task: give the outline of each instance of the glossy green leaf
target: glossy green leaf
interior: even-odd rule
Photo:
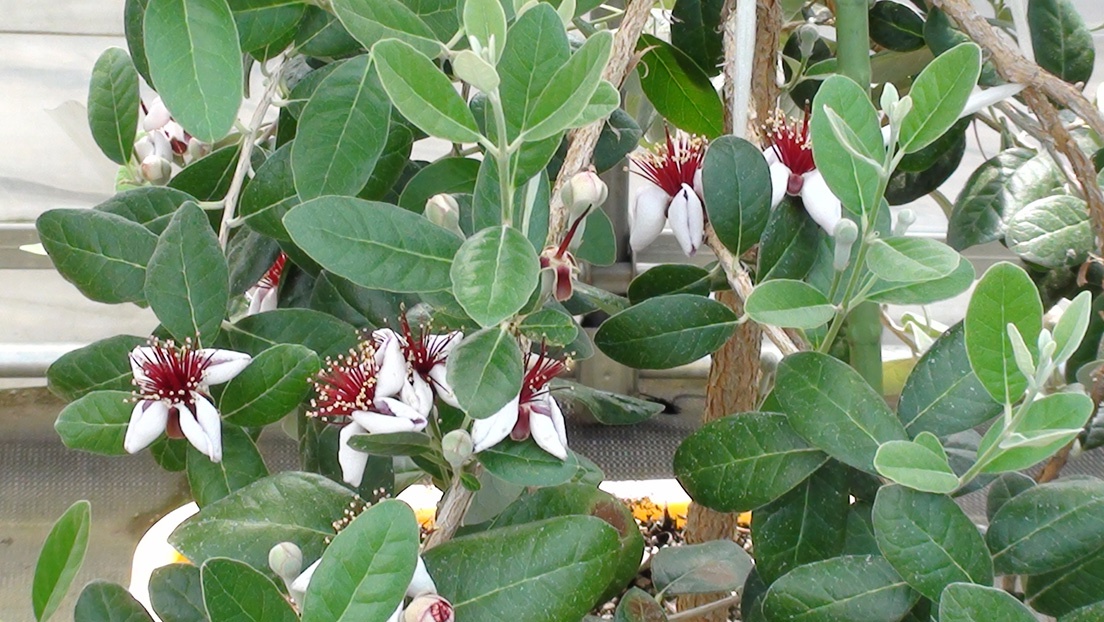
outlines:
[[[458,401],[470,417],[480,419],[493,415],[519,394],[523,374],[522,355],[516,339],[511,333],[498,327],[490,327],[468,336],[449,354],[447,365],[447,378],[455,393]]]
[[[627,293],[630,300],[634,305],[648,299],[664,295],[684,293],[707,296],[709,292],[709,272],[697,266],[686,264],[664,264],[649,269],[638,275],[630,282]]]
[[[662,116],[673,125],[686,131],[711,139],[723,135],[723,106],[720,98],[705,72],[690,58],[677,48],[655,37],[645,34],[640,37],[638,49],[645,50],[640,59],[639,67],[641,86],[648,99]]]
[[[895,482],[911,489],[930,493],[945,494],[950,493],[957,489],[959,484],[958,477],[952,469],[945,452],[936,437],[928,432],[922,432],[934,441],[933,445],[925,444],[918,441],[889,441],[879,448],[874,459],[874,465],[879,474]]]
[[[299,26],[294,41],[296,48],[305,55],[318,58],[340,58],[360,53],[365,50],[334,14],[316,6],[308,6],[307,11]]]
[[[433,440],[427,435],[420,432],[398,432],[392,433],[359,434],[351,437],[349,443],[352,448],[375,455],[388,456],[421,456],[430,455],[434,453]]]
[[[390,38],[400,40],[425,55],[435,57],[441,53],[442,48],[433,31],[415,10],[416,4],[394,0],[338,0],[333,3],[333,10],[349,33],[367,49],[371,49],[379,41]],[[438,3],[426,3],[427,9]]]
[[[678,294],[651,298],[615,315],[604,322],[595,336],[595,344],[610,358],[625,365],[640,369],[667,369],[692,362],[714,351],[724,343],[735,329],[737,317],[732,311],[722,304],[706,298],[689,294]]]
[[[992,518],[986,537],[997,572],[1004,574],[1037,574],[1057,570],[1104,547],[1104,483],[1096,479],[1079,479],[1052,482],[1032,487],[1008,500]]]
[[[573,254],[577,260],[586,262],[594,266],[610,266],[617,262],[617,239],[609,216],[603,209],[593,209],[586,219],[581,242]],[[547,237],[547,225],[543,230]],[[534,241],[534,235],[530,235],[530,239]],[[541,232],[535,230],[533,234]]]
[[[824,325],[836,315],[837,309],[825,296],[821,291],[802,281],[786,279],[777,279],[759,283],[747,298],[745,311],[756,322],[790,328],[812,329]]]
[[[261,166],[256,169],[254,177],[242,193],[238,208],[239,214],[250,228],[266,236],[279,240],[291,240],[281,219],[289,210],[300,202],[295,187],[291,158],[294,141],[282,146],[270,155]]]
[[[306,13],[307,5],[297,0],[227,0],[234,15],[243,52],[255,54],[262,58],[273,55],[283,49],[293,40],[301,20]]]
[[[730,251],[739,256],[759,242],[767,223],[771,208],[771,177],[769,169],[760,149],[746,140],[729,136],[714,140],[706,154],[702,169],[702,188],[706,210],[717,237]]]
[[[785,198],[781,203],[770,211],[766,226],[761,236],[758,263],[759,283],[780,278],[802,280],[812,268],[822,243],[821,238],[826,234],[807,214],[799,202]]]
[[[73,615],[74,622],[152,622],[152,619],[139,602],[124,588],[117,584],[104,581],[95,581],[86,585],[77,600]]]
[[[393,104],[403,116],[429,135],[459,143],[477,142],[480,136],[474,117],[447,77],[439,71],[432,61],[419,51],[398,40],[384,40],[372,48],[372,57],[380,79]]]
[[[120,48],[112,47],[102,53],[93,67],[87,104],[89,126],[94,140],[106,156],[116,163],[125,165],[130,159],[133,150],[139,112],[138,75],[127,53]]]
[[[325,195],[355,195],[368,182],[387,141],[391,107],[386,94],[369,65],[369,56],[362,55],[343,63],[318,86],[300,115],[296,136],[290,155],[291,168],[298,197],[304,201]]]
[[[1024,260],[1047,268],[1058,269],[1080,265],[1095,247],[1094,237],[1086,203],[1077,197],[1060,195],[1047,197],[1030,203],[1009,218],[1006,226],[1005,237],[1009,249]]]
[[[477,458],[487,471],[505,481],[524,486],[556,486],[567,482],[574,478],[579,468],[579,463],[574,453],[569,451],[567,460],[563,460],[546,452],[532,438],[519,442],[507,439],[479,453]]]
[[[630,587],[626,593],[621,596],[614,614],[614,622],[667,622],[668,619],[664,610],[651,595],[636,587]]]
[[[537,343],[543,342],[552,345],[565,346],[570,344],[578,337],[579,327],[571,316],[564,312],[553,308],[545,308],[525,317],[518,327],[522,334]]]
[[[1070,0],[1031,0],[1027,5],[1027,15],[1031,40],[1036,62],[1043,68],[1070,83],[1087,82],[1092,74],[1095,58],[1095,48],[1092,32],[1087,25],[1079,9]]]
[[[356,329],[349,324],[324,313],[307,309],[279,309],[272,311],[248,316],[227,327],[226,331],[232,348],[255,356],[278,344],[299,344],[311,349],[322,359],[344,354],[357,343]]]
[[[664,405],[657,402],[595,389],[572,381],[557,379],[552,384],[556,401],[562,405],[565,401],[582,407],[599,422],[605,425],[632,425],[648,420],[664,410]]]
[[[740,588],[750,572],[754,563],[750,556],[735,542],[725,539],[690,545],[662,548],[652,558],[652,579],[657,589],[666,594],[686,594],[726,592]]]
[[[929,304],[949,299],[966,291],[974,282],[975,273],[972,263],[963,256],[954,271],[948,276],[930,281],[915,283],[906,283],[891,281],[877,280],[866,297],[870,301],[885,304]]]
[[[53,525],[43,544],[35,567],[32,588],[32,602],[35,618],[39,622],[43,622],[51,617],[65,596],[82,564],[87,549],[90,524],[90,505],[88,501],[78,501],[69,507]]]
[[[722,14],[723,0],[678,0],[674,5],[671,14],[671,43],[693,60],[699,68],[709,76],[718,74],[723,60],[722,29]]]
[[[515,139],[522,129],[533,125],[530,121],[538,97],[546,89],[552,78],[570,58],[570,46],[561,20],[551,5],[540,3],[524,12],[511,27],[497,67],[501,80],[499,90],[507,126],[507,135],[511,140]],[[488,130],[492,131],[494,123],[488,123]]]
[[[494,326],[521,310],[538,284],[540,265],[536,252],[524,235],[512,227],[504,225],[499,227],[483,230],[466,240],[457,252],[450,270],[453,293],[468,315],[482,326]]]
[[[957,121],[970,94],[976,84],[981,72],[981,49],[975,44],[965,42],[941,54],[925,68],[915,80],[909,93],[914,105],[902,121],[898,142],[901,149],[908,154],[919,151],[939,138]]]
[[[810,133],[816,165],[830,189],[841,201],[845,209],[857,214],[874,212],[877,208],[880,165],[884,158],[885,148],[876,112],[864,88],[848,78],[837,75],[826,79],[817,93],[810,122]],[[829,109],[837,115],[852,136],[854,146],[862,157],[850,153],[835,135],[829,120]]]
[[[1065,362],[1077,351],[1089,328],[1093,303],[1091,292],[1083,291],[1072,300],[1055,325],[1052,332],[1056,346],[1054,360],[1058,363]]]
[[[436,194],[460,194],[473,192],[480,167],[480,161],[461,157],[447,157],[436,161],[421,169],[407,182],[398,202],[399,206],[416,213],[423,212],[427,201]]]
[[[344,197],[321,197],[298,206],[285,216],[284,223],[295,243],[326,269],[363,287],[399,292],[427,292],[452,288],[449,273],[453,258],[461,243],[456,235],[415,214],[392,205]]]
[[[145,300],[144,286],[147,266],[158,239],[144,227],[119,216],[94,210],[76,209],[55,209],[44,212],[37,218],[36,227],[40,240],[59,273],[91,300],[112,304],[126,302],[141,302]]]
[[[620,546],[617,531],[600,519],[588,516],[568,516],[503,528],[457,538],[428,550],[424,556],[426,564],[437,585],[439,592],[453,604],[458,620],[492,620],[513,617],[531,622],[554,622],[580,619],[593,608],[615,570]],[[517,555],[523,549],[527,554]]]
[[[927,598],[938,600],[945,587],[951,583],[964,582],[990,586],[993,580],[993,566],[983,538],[975,525],[950,497],[911,490],[902,486],[887,486],[879,490],[874,504],[873,525],[879,547],[886,558],[908,583]]]
[[[144,27],[144,18],[149,0],[125,0],[124,9],[124,33],[127,46],[135,68],[149,86],[155,88],[149,73],[149,65],[146,55],[143,31]]]
[[[1035,610],[1044,614],[1060,618],[1078,609],[1100,601],[1100,596],[1104,591],[1104,550],[1099,550],[1070,565],[1056,571],[1037,575],[1032,575],[1027,578],[1024,595],[1027,603]]]
[[[157,236],[164,230],[176,210],[187,201],[195,201],[194,197],[183,191],[163,186],[146,186],[121,192],[106,201],[95,206],[96,210],[114,214],[136,223],[140,224]]]
[[[885,281],[908,282],[917,282],[930,281],[949,276],[958,266],[962,257],[948,246],[930,238],[890,237],[877,240],[872,244],[868,252],[866,266],[874,274]]]
[[[892,206],[908,204],[930,194],[942,187],[958,169],[965,155],[967,146],[967,129],[971,126],[972,118],[968,116],[957,121],[941,136],[919,151],[906,155],[891,175],[886,188],[885,200]]]
[[[943,436],[971,429],[999,415],[1003,406],[993,400],[972,371],[966,352],[964,327],[961,321],[943,334],[918,361],[907,379],[898,402],[898,416],[911,436],[925,431]]]
[[[467,36],[476,38],[485,48],[489,47],[493,37],[495,49],[501,51],[507,40],[507,19],[500,0],[466,0],[463,4],[462,22]]]
[[[613,43],[613,35],[607,31],[600,31],[591,36],[551,78],[549,83],[537,98],[527,116],[523,131],[527,141],[535,141],[550,137],[574,125],[574,121],[582,114],[597,89]]]
[[[939,622],[987,622],[991,620],[998,620],[1010,622],[1034,622],[1036,618],[1033,613],[1008,592],[992,587],[960,582],[948,585],[940,597]]]
[[[212,620],[232,620],[244,622],[295,622],[299,619],[287,600],[272,580],[246,564],[232,559],[216,558],[206,561],[201,568],[201,580],[205,607]]]
[[[151,307],[165,329],[181,343],[187,338],[196,339],[206,345],[214,342],[226,313],[229,296],[229,273],[226,261],[215,234],[202,210],[193,203],[187,203],[178,210],[159,239],[146,272],[145,293]]]
[[[320,358],[306,346],[288,344],[278,344],[258,354],[243,371],[226,385],[219,402],[219,410],[225,422],[244,427],[259,427],[278,421],[295,408],[308,395],[310,388],[309,381],[320,369]]]
[[[418,554],[418,523],[410,506],[398,500],[387,500],[372,506],[357,517],[335,537],[323,556],[304,598],[302,618],[304,622],[350,622],[364,620],[386,620],[400,603],[413,576]]]
[[[1059,618],[1059,622],[1094,622],[1100,619],[1104,614],[1104,601],[1100,601],[1092,604],[1081,607],[1064,615]]]
[[[175,563],[152,570],[149,587],[151,603],[154,611],[163,622],[209,622],[203,598],[200,568],[191,564]]]
[[[786,357],[779,366],[775,393],[794,430],[809,443],[844,463],[869,472],[874,472],[874,455],[883,443],[895,440],[908,440],[904,428],[882,399],[857,372],[841,361],[821,353],[803,352]]]
[[[217,149],[188,165],[171,179],[168,186],[193,196],[199,201],[215,201],[223,199],[230,188],[236,169],[242,145],[234,143]],[[251,156],[252,164],[258,168],[263,161],[263,150],[254,149]],[[216,219],[212,224],[218,224]]]
[[[132,396],[131,392],[115,391],[97,391],[88,394],[67,405],[60,413],[54,427],[66,447],[106,455],[126,455],[123,442],[133,408]]]
[[[1093,411],[1092,401],[1087,395],[1076,393],[1057,393],[1040,398],[1033,402],[1024,417],[1016,427],[1016,435],[1020,435],[1024,444],[1003,449],[989,458],[981,472],[992,473],[1026,469],[1051,456],[1076,436],[1088,421]],[[1004,420],[996,420],[979,444],[979,455],[984,453],[993,445],[1004,428]]]
[[[993,482],[989,488],[986,500],[986,517],[990,523],[1001,507],[1014,497],[1036,485],[1035,480],[1021,473],[1015,472],[1009,472],[998,476]]]
[[[48,386],[52,393],[70,402],[90,393],[103,390],[128,391],[132,389],[133,374],[130,366],[128,354],[136,347],[146,343],[147,339],[128,335],[116,335],[66,353],[51,364],[46,373]]]
[[[204,507],[227,496],[233,492],[269,475],[266,465],[254,441],[246,431],[236,426],[226,425],[222,427],[222,460],[216,464],[189,444],[187,454],[187,474],[193,497],[200,507]]]
[[[225,0],[149,0],[144,19],[144,40],[151,76],[165,105],[172,111],[175,120],[193,136],[205,142],[212,143],[226,136],[233,126],[242,98],[242,52],[233,15]]]
[[[773,413],[745,413],[726,417],[707,424],[687,437],[679,446],[674,457],[674,473],[695,501],[717,511],[729,512],[753,510],[772,501],[795,487],[826,462],[827,458],[822,452],[807,445],[790,427],[785,416]]]
[[[843,556],[801,566],[788,573],[776,581],[767,592],[763,602],[763,608],[768,620],[781,620],[807,622],[838,622],[842,620],[861,620],[871,622],[896,622],[906,615],[918,599],[918,595],[904,582],[885,559],[877,556]]]
[[[1004,187],[1018,168],[1030,160],[1034,154],[1026,149],[1016,148],[1003,151],[975,169],[959,194],[949,217],[947,239],[948,245],[960,251],[972,246],[1000,239],[1003,235],[1003,222],[1006,212]]]
[[[1023,269],[1002,261],[989,268],[978,283],[971,298],[964,321],[967,352],[971,366],[984,387],[994,399],[1002,403],[1018,401],[1027,386],[1027,380],[1016,366],[1011,342],[1006,329],[1009,323],[1014,324],[1034,355],[1037,351],[1037,338],[1041,329],[1042,307],[1034,284]]]
[[[915,11],[901,3],[887,0],[882,0],[874,3],[870,10],[869,18],[870,38],[884,48],[900,52],[909,52],[922,48],[925,44],[923,36],[924,19]]]
[[[401,312],[401,305],[414,306],[413,297],[364,288],[329,273],[322,272],[316,282],[311,295],[310,307],[354,326],[365,326],[378,327],[386,325],[389,318],[397,318]]]

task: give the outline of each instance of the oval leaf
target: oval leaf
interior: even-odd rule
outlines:
[[[489,417],[519,395],[523,373],[522,354],[515,337],[510,333],[497,327],[491,327],[477,332],[467,337],[450,353],[447,363],[447,380],[452,387],[459,402],[469,416],[478,419]]]
[[[946,132],[958,119],[981,73],[981,49],[974,43],[963,43],[939,55],[917,76],[909,92],[914,105],[902,122],[899,138],[900,148],[907,153],[917,152],[932,143]]]
[[[1000,262],[989,268],[979,282],[971,298],[964,321],[967,352],[971,366],[985,388],[996,401],[1003,403],[1013,403],[1021,397],[1027,385],[1027,380],[1016,366],[1011,342],[1006,327],[1010,322],[1016,326],[1034,356],[1037,352],[1037,340],[1042,321],[1042,306],[1034,284],[1023,269],[1006,262]]]
[[[1006,227],[1005,237],[1008,248],[1024,260],[1049,268],[1058,269],[1080,265],[1095,247],[1095,243],[1086,203],[1077,197],[1067,196],[1050,196],[1030,203],[1009,218]]]
[[[791,328],[811,329],[824,325],[836,315],[837,309],[822,292],[802,281],[786,279],[776,279],[759,284],[748,297],[744,309],[752,319],[759,323]]]
[[[935,240],[926,238],[891,237],[877,240],[869,248],[866,265],[868,269],[878,277],[887,281],[906,282],[920,282],[936,280],[949,275],[957,269],[962,257],[950,247]]]
[[[93,67],[87,105],[89,126],[94,140],[107,157],[118,164],[125,165],[130,159],[133,150],[139,111],[138,73],[126,52],[120,48],[113,47],[104,51]]]
[[[74,622],[152,622],[151,618],[140,603],[124,588],[117,584],[104,581],[95,581],[86,585],[78,598],[73,614]]]
[[[986,622],[999,619],[1003,622],[1034,622],[1036,618],[1034,614],[1009,593],[992,587],[965,583],[953,583],[944,590],[940,599],[939,614],[939,622]]]
[[[638,49],[645,50],[640,58],[639,70],[641,86],[646,96],[660,114],[673,125],[688,132],[711,139],[723,135],[723,103],[704,71],[680,50],[658,38],[645,34],[640,37]]]
[[[150,600],[155,613],[164,622],[205,622],[209,621],[203,599],[200,568],[191,564],[175,563],[152,570],[149,584]]]
[[[56,395],[68,401],[73,401],[87,394],[104,390],[128,391],[132,388],[133,373],[131,369],[128,355],[134,348],[145,344],[148,339],[127,335],[117,335],[68,352],[56,360],[47,370],[47,380],[50,391]]]
[[[268,470],[254,441],[246,431],[236,426],[224,426],[222,430],[222,460],[215,464],[206,456],[189,444],[187,450],[187,475],[194,499],[200,507],[204,507],[256,481],[268,476]]]
[[[710,299],[688,294],[679,294],[652,298],[618,313],[604,322],[595,335],[595,344],[608,356],[619,363],[640,369],[667,369],[692,362],[716,350],[730,337],[736,326],[737,316],[726,306]]]
[[[891,441],[881,445],[874,458],[874,465],[879,474],[899,484],[915,490],[946,495],[958,488],[959,481],[957,476],[950,466],[946,455],[942,450],[936,451],[925,445],[911,441]]]
[[[508,225],[482,230],[465,241],[457,252],[450,271],[453,292],[457,300],[471,318],[484,327],[496,325],[519,311],[529,299],[539,280],[540,262],[533,247],[523,234]]]
[[[308,395],[310,388],[309,381],[320,369],[319,357],[308,348],[299,345],[278,344],[262,352],[239,374],[226,385],[219,402],[219,411],[226,422],[245,427],[258,427],[274,423],[290,412]]]
[[[707,213],[719,240],[738,257],[758,242],[766,227],[771,207],[771,175],[761,150],[746,140],[730,136],[724,136],[713,142],[706,153],[702,169],[702,190]]]
[[[246,622],[295,622],[299,619],[286,599],[272,580],[258,572],[248,565],[231,559],[217,558],[206,561],[201,567],[201,580],[206,611],[213,620],[232,620]]]
[[[65,596],[83,561],[87,549],[90,524],[90,503],[82,500],[71,505],[54,524],[44,542],[35,567],[32,588],[32,602],[35,619],[42,622],[51,617]]]
[[[803,622],[838,622],[842,620],[861,620],[869,622],[895,622],[901,619],[917,601],[918,596],[899,576],[885,559],[875,556],[843,556],[798,567],[777,580],[766,593],[762,607],[769,620],[799,620]]]
[[[579,463],[574,453],[569,451],[567,460],[562,460],[539,447],[532,438],[519,442],[508,439],[478,454],[479,461],[490,473],[505,481],[524,486],[555,486],[569,481],[574,478],[579,469]]]
[[[845,208],[854,213],[873,213],[877,207],[880,167],[874,164],[883,162],[885,148],[876,112],[864,88],[844,76],[834,75],[823,82],[814,100],[810,128],[815,164],[832,192],[839,198]],[[827,109],[831,110],[843,124],[843,129],[850,133],[853,145],[863,157],[858,157],[847,150],[833,132]]]
[[[63,443],[70,448],[106,455],[126,455],[123,442],[133,408],[132,396],[130,392],[114,391],[97,391],[88,394],[66,406],[58,416],[55,427]]]
[[[699,544],[662,548],[651,558],[652,568],[652,578],[656,588],[666,594],[693,594],[727,592],[738,589],[743,585],[754,564],[753,560],[741,546],[731,540],[716,540]]]

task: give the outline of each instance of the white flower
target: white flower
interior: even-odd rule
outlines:
[[[212,349],[194,349],[189,339],[183,346],[151,339],[148,346],[137,347],[129,355],[135,386],[136,401],[124,440],[124,449],[130,453],[135,453],[148,446],[164,432],[171,438],[184,438],[214,462],[221,462],[221,418],[208,393],[209,386],[230,381],[252,361],[249,355],[235,351]]]
[[[400,333],[387,328],[374,331],[373,336],[377,344],[398,348],[409,369],[409,375],[406,380],[409,387],[404,387],[403,400],[428,414],[431,407],[433,394],[452,407],[459,408],[453,389],[447,380],[447,357],[463,339],[463,332],[457,331],[441,334],[430,334],[428,325],[419,326],[416,332],[405,315],[400,314]]]
[[[246,315],[250,315],[275,310],[278,303],[278,288],[282,274],[286,264],[287,258],[286,253],[280,252],[276,259],[259,281],[246,292],[246,296],[250,302]]]
[[[563,460],[567,458],[567,442],[564,416],[556,401],[549,393],[548,384],[554,377],[565,371],[566,366],[560,361],[542,355],[527,355],[526,369],[520,394],[489,418],[474,420],[471,434],[475,452],[479,452],[498,444],[508,436],[517,441],[523,441],[531,436],[537,444],[548,453]]]
[[[636,195],[632,209],[632,224],[630,236],[630,245],[636,253],[651,244],[661,233],[665,223],[669,224],[683,252],[692,257],[703,242],[705,213],[702,201],[701,170],[706,144],[702,138],[678,131],[673,139],[668,131],[666,143],[653,150],[631,158],[639,169],[638,174],[651,182]]]
[[[772,207],[776,207],[786,195],[801,198],[803,206],[811,218],[831,235],[842,216],[841,201],[831,192],[814,162],[809,132],[809,121],[808,116],[800,123],[788,119],[779,111],[765,129],[770,145],[762,152],[769,166],[772,186]]]

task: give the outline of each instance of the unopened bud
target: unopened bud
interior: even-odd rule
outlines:
[[[171,163],[158,155],[153,154],[146,157],[141,163],[140,168],[143,178],[151,183],[159,185],[167,182],[171,175],[172,171]]]
[[[185,163],[191,163],[209,154],[211,150],[209,145],[194,138],[190,138],[187,143],[187,147],[184,156]]]
[[[452,60],[453,73],[460,79],[485,93],[491,93],[498,87],[500,79],[495,67],[474,51],[470,50],[464,50],[457,53]]]
[[[157,97],[148,107],[142,121],[142,126],[144,130],[148,132],[153,130],[163,128],[171,119],[171,113],[164,104],[161,98]]]
[[[814,47],[819,37],[816,27],[811,24],[806,23],[797,28],[795,35],[798,37],[799,47],[802,59],[808,59],[812,55]]]
[[[898,212],[896,225],[893,230],[894,236],[904,236],[911,225],[915,223],[916,219],[915,212],[909,208],[905,208]]]
[[[571,177],[561,190],[561,198],[564,204],[569,210],[573,220],[582,216],[589,208],[599,206],[604,203],[608,195],[608,187],[594,171],[583,171]]]
[[[302,572],[303,557],[300,548],[292,542],[281,542],[270,549],[268,560],[269,565],[275,574],[288,582],[293,581]]]
[[[449,230],[463,237],[463,233],[459,224],[459,205],[456,199],[451,195],[442,193],[433,196],[427,201],[424,212],[425,217],[432,223]]]
[[[1043,326],[1047,329],[1053,330],[1072,302],[1066,298],[1061,298],[1043,315]]]
[[[474,448],[472,439],[469,433],[465,430],[461,429],[456,429],[446,434],[442,439],[442,448],[443,454],[447,462],[455,469],[462,467],[473,454]]]
[[[883,111],[887,116],[892,117],[894,109],[899,101],[899,94],[896,88],[890,81],[884,84],[880,100],[880,104]]]
[[[849,263],[852,247],[858,237],[858,229],[854,222],[847,219],[841,219],[834,229],[833,236],[835,246],[835,250],[833,266],[838,271],[845,270]]]
[[[454,617],[453,607],[450,602],[438,594],[425,594],[414,599],[404,613],[403,622],[454,622]]]

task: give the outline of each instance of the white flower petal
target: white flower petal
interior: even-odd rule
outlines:
[[[149,445],[158,438],[165,431],[168,419],[169,408],[163,401],[142,400],[137,402],[134,406],[124,440],[124,449],[129,453],[136,453]]]
[[[154,154],[154,146],[152,141],[148,135],[146,135],[136,141],[134,145],[134,157],[139,163],[149,156]]]
[[[171,144],[167,136],[162,131],[154,131],[148,134],[150,138],[153,148],[151,155],[167,160],[172,160],[174,154],[172,148]]]
[[[193,392],[192,396],[195,401],[195,413],[198,424],[207,439],[209,451],[204,453],[215,463],[220,462],[222,457],[221,436],[221,418],[215,406],[203,395]],[[186,418],[182,413],[182,420]]]
[[[801,196],[806,211],[829,235],[833,233],[842,216],[842,209],[840,200],[830,190],[819,171],[813,171],[805,175]]]
[[[389,411],[397,418],[411,422],[415,431],[420,431],[425,428],[427,421],[427,415],[423,413],[418,409],[403,401],[398,399],[387,397],[376,399],[376,406],[385,412]]]
[[[377,382],[375,393],[377,397],[398,395],[406,382],[408,373],[406,360],[402,352],[399,336],[389,329],[381,329],[374,332],[373,336],[377,338],[376,363],[378,367]]]
[[[305,569],[297,578],[288,585],[289,594],[302,610],[304,597],[314,573],[321,561],[320,558]]]
[[[549,395],[545,395],[549,404],[550,416],[560,440],[564,447],[567,447],[567,442],[565,420],[563,413],[555,399]]]
[[[704,217],[702,204],[698,196],[689,185],[683,184],[681,189],[671,202],[668,215],[668,220],[677,241],[685,254],[689,257],[693,256],[702,243],[704,227]]]
[[[630,246],[634,251],[639,252],[648,246],[661,234],[667,218],[667,209],[672,198],[658,187],[650,184],[637,194],[633,207],[630,240]]]
[[[566,447],[561,441],[551,417],[533,411],[530,416],[530,428],[531,436],[540,447],[550,454],[565,461],[567,457]]]
[[[464,334],[462,331],[455,331],[445,334],[439,334],[429,335],[426,339],[426,345],[428,350],[438,352],[440,356],[446,356],[463,340]]]
[[[171,113],[164,104],[161,98],[157,97],[149,106],[146,113],[143,118],[142,123],[143,129],[148,132],[160,129],[171,120]]]
[[[460,405],[451,386],[447,380],[447,367],[443,362],[432,367],[429,372],[429,377],[433,382],[433,386],[438,396],[445,403],[455,408],[460,408]]]
[[[975,90],[969,97],[959,118],[962,118],[975,113],[987,107],[1001,102],[1021,92],[1026,87],[1022,84],[1012,83],[1002,85],[982,90]]]
[[[420,554],[417,559],[416,569],[406,592],[407,597],[414,598],[420,595],[428,593],[437,594],[437,589],[433,580],[429,574]]]
[[[182,403],[177,403],[176,406],[178,412],[181,431],[190,443],[200,452],[210,457],[211,451],[211,447],[210,442],[205,432],[198,422],[195,415],[187,406]]]
[[[248,354],[236,351],[208,348],[198,350],[197,354],[206,357],[210,357],[208,366],[204,371],[203,384],[208,386],[227,382],[236,376],[248,366],[253,358]]]
[[[414,421],[403,417],[382,414],[370,411],[354,411],[351,416],[355,422],[361,426],[369,433],[388,433],[418,431]]]
[[[780,162],[777,152],[773,146],[768,146],[767,148],[762,150],[762,154],[768,165],[769,166],[773,166]]]
[[[246,293],[250,302],[246,314],[247,316],[274,310],[277,308],[278,302],[277,290],[273,287],[267,287],[255,286]]]
[[[479,452],[495,445],[507,437],[517,423],[518,415],[519,395],[504,406],[496,413],[488,418],[476,419],[473,423],[471,434],[475,452]]]
[[[129,355],[129,358],[134,379],[140,382],[148,381],[148,377],[142,368],[143,364],[154,360],[155,349],[147,346],[140,346],[133,349]]]
[[[777,161],[769,166],[772,187],[771,204],[772,208],[777,206],[785,196],[791,171],[786,165]]]
[[[354,421],[341,428],[339,435],[339,441],[338,460],[342,470],[343,481],[354,487],[359,487],[362,481],[364,472],[369,459],[369,455],[353,448],[349,444],[349,439],[353,436],[368,432],[361,426]]]
[[[433,392],[429,384],[424,380],[420,374],[412,374],[410,382],[405,383],[400,393],[400,401],[409,406],[419,413],[419,418],[423,418],[427,417],[432,409],[434,397]]]
[[[702,177],[703,173],[702,168],[698,168],[694,175],[693,182],[693,190],[700,196],[704,196]]]
[[[186,141],[186,135],[184,129],[177,122],[169,120],[162,128],[162,130],[169,139],[182,142]]]

